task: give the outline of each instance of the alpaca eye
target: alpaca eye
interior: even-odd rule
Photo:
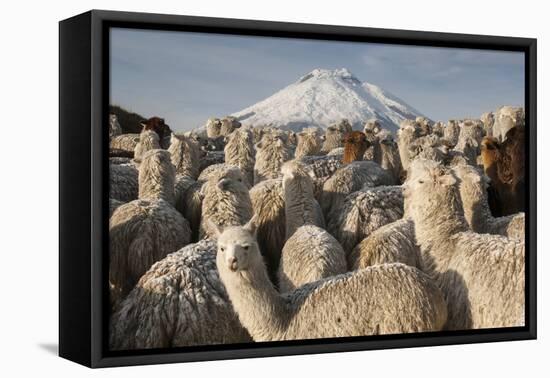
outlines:
[[[224,247],[220,247],[220,251],[223,252],[225,251],[225,248]]]
[[[418,180],[418,183],[422,184],[425,182],[422,180]]]
[[[248,244],[247,246],[246,244],[244,247],[243,245],[244,250],[248,250],[249,248]]]

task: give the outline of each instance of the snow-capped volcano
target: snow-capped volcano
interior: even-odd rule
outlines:
[[[362,82],[347,70],[343,68],[334,70],[316,69],[269,97],[247,108],[232,114],[241,122],[246,125],[270,125],[286,129],[299,130],[308,126],[318,126],[324,128],[346,117],[356,129],[361,129],[366,121],[372,118],[377,118],[383,126],[395,130],[403,119],[417,118],[421,113],[395,96],[372,84],[366,82]]]

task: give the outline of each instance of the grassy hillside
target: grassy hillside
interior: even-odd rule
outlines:
[[[117,105],[110,105],[110,112],[116,114],[119,122],[121,126],[123,133],[139,133],[141,130],[140,122],[146,119],[146,118],[136,113],[127,110]]]

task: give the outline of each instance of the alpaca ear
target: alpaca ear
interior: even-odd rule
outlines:
[[[437,179],[437,181],[440,185],[445,186],[451,186],[455,184],[456,183],[456,179],[451,175],[447,174],[440,176]]]
[[[207,219],[206,225],[209,231],[213,233],[216,239],[222,234],[223,230],[222,228],[215,223],[210,219]]]
[[[227,188],[228,183],[229,185],[229,179],[225,178],[221,178],[223,179],[219,180],[217,185],[219,189],[224,190],[224,192]]]
[[[257,231],[257,227],[256,220],[257,222],[257,217],[255,214],[243,227],[243,229],[249,232],[253,235],[256,236]]]
[[[142,121],[141,120],[140,125],[142,128],[143,129],[145,129],[147,126],[147,121]]]

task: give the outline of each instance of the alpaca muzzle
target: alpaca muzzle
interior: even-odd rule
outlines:
[[[230,270],[234,272],[238,270],[238,262],[236,257],[230,257],[228,260],[228,266]]]

